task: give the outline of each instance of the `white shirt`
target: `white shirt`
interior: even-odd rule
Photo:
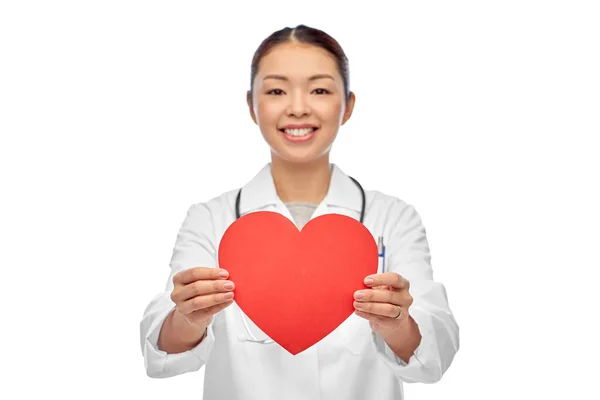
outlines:
[[[382,338],[371,331],[368,321],[353,314],[326,338],[296,356],[290,354],[268,338],[234,303],[214,316],[206,337],[197,347],[181,354],[168,354],[158,349],[157,343],[161,325],[174,306],[170,296],[173,286],[172,277],[180,271],[199,266],[218,267],[217,252],[222,235],[235,218],[235,200],[238,190],[232,190],[207,202],[191,205],[177,237],[170,265],[171,271],[165,290],[152,300],[145,311],[140,325],[141,345],[147,375],[154,378],[165,378],[196,371],[206,366],[203,399],[252,400],[328,400],[403,399],[403,382],[438,382],[449,367],[459,347],[459,328],[449,307],[444,286],[433,280],[429,248],[424,227],[415,208],[399,199],[374,191],[366,190],[366,207],[364,223],[375,239],[382,235],[386,244],[385,272],[396,272],[410,281],[410,292],[414,300],[409,312],[418,325],[422,336],[421,343],[407,364],[395,356]],[[337,213],[359,219],[362,202],[360,189],[333,163],[330,190],[310,219],[329,213]],[[269,163],[242,189],[240,207],[241,215],[256,211],[275,211],[293,221],[292,215],[276,194]]]

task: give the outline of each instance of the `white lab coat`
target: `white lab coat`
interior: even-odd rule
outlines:
[[[141,345],[147,375],[154,378],[165,378],[196,371],[205,365],[204,399],[251,400],[292,400],[301,399],[328,400],[403,399],[403,382],[437,382],[449,367],[459,347],[459,329],[449,306],[444,286],[433,280],[429,249],[424,227],[415,208],[399,199],[374,191],[366,190],[366,209],[364,223],[375,239],[382,235],[386,243],[386,270],[396,272],[410,281],[410,291],[414,301],[409,311],[420,328],[422,342],[407,364],[395,356],[383,340],[371,331],[368,321],[353,314],[333,332],[320,342],[296,356],[290,354],[268,338],[241,310],[235,303],[216,315],[208,328],[208,335],[197,347],[181,354],[168,354],[158,349],[157,342],[161,324],[175,305],[169,297],[173,287],[172,278],[178,271],[198,266],[218,267],[217,254],[220,239],[227,228],[235,219],[235,200],[238,190],[233,190],[204,203],[192,204],[177,236],[170,265],[171,271],[165,291],[157,295],[146,308],[140,325]],[[312,218],[328,213],[337,213],[359,219],[362,200],[359,188],[334,163],[329,193],[316,210]],[[243,189],[240,208],[242,214],[260,210],[277,211],[293,221],[291,214],[276,194],[269,163]]]

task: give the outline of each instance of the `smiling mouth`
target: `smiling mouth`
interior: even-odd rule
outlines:
[[[279,131],[293,137],[298,137],[298,138],[307,136],[314,132],[318,130],[318,128],[314,127],[310,127],[312,128],[292,129],[279,129]]]

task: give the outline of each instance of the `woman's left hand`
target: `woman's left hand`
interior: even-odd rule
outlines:
[[[410,282],[396,273],[383,273],[381,274],[371,275],[365,278],[365,284],[371,288],[360,290],[354,293],[354,300],[355,313],[359,316],[369,320],[371,328],[374,332],[381,333],[387,333],[398,329],[408,316],[408,310],[412,303],[413,299],[409,292]]]

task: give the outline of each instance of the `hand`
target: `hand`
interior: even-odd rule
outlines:
[[[234,283],[225,279],[229,276],[228,272],[222,269],[202,267],[196,267],[178,273],[173,277],[174,288],[171,294],[171,299],[176,305],[176,309],[190,324],[203,327],[209,324],[212,320],[213,315],[227,307],[233,303],[233,295]]]
[[[369,276],[365,278],[365,284],[371,288],[357,291],[354,295],[354,300],[355,314],[369,320],[371,328],[375,333],[385,333],[397,330],[408,316],[408,310],[413,301],[413,299],[409,292],[410,282],[395,273],[384,273]]]

